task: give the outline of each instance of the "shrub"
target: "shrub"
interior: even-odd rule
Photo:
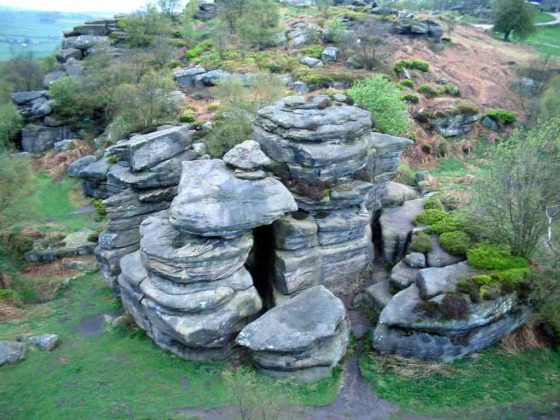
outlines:
[[[431,195],[428,199],[424,205],[425,210],[429,209],[440,210],[444,211],[444,207],[441,201],[438,197],[437,195]]]
[[[410,120],[408,115],[406,102],[401,99],[399,88],[385,77],[380,74],[362,81],[358,81],[348,92],[349,96],[357,103],[365,107],[372,113],[377,130],[389,134],[401,134],[407,131],[410,125]]]
[[[285,55],[275,51],[257,51],[252,56],[255,63],[261,70],[267,70],[272,73],[289,73],[299,66],[299,62],[296,58]]]
[[[20,295],[15,291],[11,289],[0,289],[0,301],[7,301],[13,304],[16,303],[21,303],[22,300]]]
[[[240,40],[246,45],[257,45],[262,47],[274,44],[277,36],[281,30],[280,26],[281,16],[279,5],[273,0],[249,0],[246,10],[237,21],[237,30]]]
[[[415,224],[420,225],[430,226],[447,217],[447,213],[441,209],[425,209],[420,213],[415,216],[413,220]]]
[[[416,252],[427,253],[433,249],[433,245],[432,238],[427,234],[423,232],[419,232],[412,236],[411,242],[409,248],[411,251]]]
[[[107,210],[106,207],[101,199],[98,199],[94,201],[94,206],[98,215],[103,216],[107,214]]]
[[[196,118],[193,112],[189,110],[182,113],[179,118],[179,121],[183,123],[192,123],[196,121]]]
[[[508,248],[484,244],[471,249],[467,253],[467,261],[472,267],[480,269],[497,270],[505,270],[515,268],[528,268],[528,263],[525,258],[521,257],[512,256]]]
[[[425,61],[417,59],[412,59],[410,60],[400,60],[395,63],[393,68],[395,73],[400,74],[404,68],[418,70],[424,72],[429,72],[429,64]]]
[[[420,97],[419,99],[418,95],[407,93],[409,94],[403,94],[401,98],[405,101],[409,103],[416,104],[420,102]]]
[[[398,82],[398,86],[404,89],[405,88],[409,88],[413,89],[414,87],[414,83],[413,81],[409,79],[405,79]]]
[[[324,48],[321,44],[316,44],[312,45],[306,46],[301,49],[301,53],[305,56],[321,59]]]
[[[441,234],[440,238],[440,242],[443,249],[453,255],[465,255],[471,245],[471,241],[469,236],[465,233],[461,231],[452,231]]]
[[[126,38],[127,42],[130,47],[150,47],[159,36],[167,32],[171,32],[168,20],[163,17],[153,5],[148,5],[144,10],[133,13],[124,18],[119,21],[120,26],[125,32],[127,36]]]
[[[474,104],[469,102],[461,101],[456,107],[453,111],[454,113],[459,114],[463,114],[474,115],[479,113],[479,108]]]
[[[440,235],[446,232],[458,231],[462,231],[469,234],[474,233],[470,236],[476,236],[476,226],[470,226],[474,222],[470,218],[463,214],[455,211],[452,211],[445,214],[445,217],[430,226],[428,230],[429,233],[436,233]]]
[[[556,334],[557,340],[560,343],[560,283],[558,280],[560,277],[560,271],[558,267],[553,268],[547,268],[536,270],[530,274],[527,280],[531,287],[531,292],[529,299],[532,305],[536,309],[535,313],[537,320],[548,324]]]
[[[23,124],[23,118],[19,113],[16,106],[11,103],[0,105],[0,153],[6,150],[14,148],[12,141],[18,132],[20,131]]]
[[[82,85],[78,79],[73,77],[63,77],[51,83],[49,87],[49,92],[54,102],[53,107],[56,112],[62,116],[67,117],[84,114],[84,108],[86,105],[87,100],[83,93],[83,89]]]
[[[189,59],[192,59],[199,56],[204,52],[211,49],[213,46],[213,41],[211,40],[206,40],[197,44],[196,46],[189,50],[185,53],[185,57]]]
[[[421,84],[417,89],[417,91],[429,97],[434,97],[439,95],[440,94],[438,90],[436,88],[429,84]]]
[[[13,202],[18,200],[28,193],[32,186],[35,176],[30,159],[22,157],[15,158],[8,155],[0,155],[0,227],[4,218],[8,216],[3,213]],[[19,214],[9,216],[17,218]]]
[[[351,84],[364,78],[362,74],[357,74],[349,70],[334,67],[330,68],[313,69],[305,68],[300,68],[293,72],[296,79],[300,80],[309,85],[318,88],[327,88],[336,82],[341,82]]]
[[[517,119],[515,113],[511,111],[503,109],[494,109],[487,112],[486,115],[488,117],[499,122],[500,124],[505,125],[509,125],[514,123]]]

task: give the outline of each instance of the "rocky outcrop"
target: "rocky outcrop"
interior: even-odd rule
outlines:
[[[103,201],[108,219],[105,229],[99,236],[99,241],[95,252],[104,278],[110,287],[118,289],[117,280],[120,270],[119,262],[122,257],[138,249],[140,240],[139,225],[150,215],[168,208],[176,194],[182,168],[182,162],[195,159],[198,155],[192,150],[193,132],[183,126],[167,126],[150,134],[134,136],[111,147],[107,152],[119,163],[111,164],[106,157],[96,161],[79,170],[78,175],[84,179],[84,190],[91,195],[107,199]]]
[[[419,110],[415,117],[420,123],[424,123],[430,128],[436,131],[444,137],[454,137],[463,135],[471,131],[475,122],[479,120],[479,112],[477,107],[469,103],[454,99],[440,98],[435,100],[427,107]]]
[[[223,160],[184,161],[178,192],[169,209],[147,218],[140,226],[140,250],[123,258],[120,263],[121,274],[118,278],[124,305],[138,323],[158,345],[188,359],[206,359],[227,356],[237,333],[261,311],[262,301],[245,266],[253,245],[252,229],[270,223],[298,207],[289,192],[279,181],[266,175],[259,179],[238,178],[234,168],[229,169]],[[268,161],[250,144],[252,152],[247,162],[237,164],[246,167],[251,161],[255,170]],[[230,162],[236,164],[239,150],[230,154]],[[242,150],[248,149],[246,144],[237,147]]]
[[[25,254],[25,260],[29,262],[49,262],[67,257],[93,254],[96,244],[90,238],[95,232],[87,229],[69,234],[60,238],[46,238],[33,241],[33,249]]]
[[[331,375],[332,370],[344,355],[348,344],[349,331],[344,304],[323,286],[316,286],[305,291],[284,303],[272,309],[245,327],[237,337],[236,343],[248,349],[255,364],[263,372],[276,377],[287,377],[303,382],[311,382]]]
[[[458,284],[460,280],[480,273],[465,262],[461,262],[443,267],[414,268],[409,265],[423,266],[420,255],[410,254],[406,259],[398,263],[391,274],[391,283],[400,290],[394,295],[380,286],[371,287],[368,291],[372,297],[374,307],[381,310],[378,323],[375,329],[373,339],[374,348],[381,352],[419,359],[447,362],[460,358],[489,346],[522,324],[527,319],[527,310],[521,305],[516,293],[512,293],[487,300],[472,300],[470,295],[459,293]]]
[[[434,42],[440,42],[444,32],[443,27],[438,23],[429,19],[423,20],[412,17],[406,16],[393,25],[393,32],[398,34],[411,36],[414,37],[425,37]]]

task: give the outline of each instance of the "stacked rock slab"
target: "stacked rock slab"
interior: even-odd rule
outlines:
[[[104,230],[99,236],[99,242],[95,252],[104,278],[110,287],[118,290],[117,279],[120,272],[119,262],[122,257],[138,249],[140,240],[139,226],[143,220],[152,214],[168,208],[172,199],[176,195],[183,162],[194,159],[198,156],[191,148],[194,133],[183,126],[167,127],[146,135],[138,135],[118,143],[109,150],[118,160],[117,164],[109,165],[106,159],[97,160],[78,172],[85,180],[84,185],[90,185],[92,176],[97,173],[99,181],[103,186],[103,191],[108,197],[103,202],[106,208],[108,222]],[[99,185],[92,191],[99,191]]]
[[[527,312],[520,303],[516,293],[512,293],[490,300],[474,301],[467,295],[459,294],[457,288],[459,280],[480,273],[472,268],[464,261],[444,267],[408,268],[416,273],[415,278],[407,287],[392,296],[381,311],[378,324],[374,331],[373,340],[374,348],[380,352],[424,360],[447,362],[455,360],[490,346],[526,321]],[[437,308],[446,306],[446,295],[462,301],[464,314],[457,319],[444,317]],[[391,283],[396,284],[392,277]]]
[[[304,382],[310,382],[331,375],[333,367],[338,363],[345,353],[348,342],[349,330],[344,304],[323,286],[315,286],[301,293],[282,304],[272,309],[243,329],[236,339],[237,344],[247,348],[254,362],[261,371],[276,377],[287,377]]]
[[[262,308],[262,302],[245,265],[253,245],[252,229],[269,223],[298,208],[289,192],[277,179],[267,176],[263,170],[240,171],[227,166],[223,160],[197,160],[184,162],[178,192],[169,209],[150,216],[140,226],[140,250],[121,259],[120,266],[122,273],[118,279],[124,306],[137,322],[158,345],[186,359],[203,360],[226,357],[239,331],[259,314]],[[264,156],[253,155],[256,167]],[[251,149],[253,145],[244,145]]]
[[[300,210],[274,223],[275,248],[273,278],[277,294],[289,295],[318,284],[334,285],[340,284],[369,265],[373,258],[373,251],[370,222],[374,210],[381,205],[376,191],[391,179],[390,173],[394,172],[402,150],[410,145],[412,141],[371,132],[372,125],[370,112],[348,104],[348,99],[343,95],[326,96],[319,95],[307,100],[302,97],[288,97],[272,106],[259,110],[254,127],[254,140],[258,142],[266,155],[273,160],[272,169],[292,192]],[[381,153],[376,155],[378,145]]]

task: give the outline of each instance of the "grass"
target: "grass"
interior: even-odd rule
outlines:
[[[44,231],[56,230],[68,232],[75,232],[84,228],[88,220],[88,216],[73,214],[76,209],[90,202],[82,196],[80,180],[66,177],[61,180],[57,180],[40,171],[33,181],[30,194],[11,204],[3,213],[5,226],[10,226],[12,231],[32,227]]]
[[[535,18],[534,22],[538,24],[539,23],[545,23],[554,21],[556,18],[552,15],[548,13],[539,11],[536,15]]]
[[[62,344],[52,352],[29,352],[26,360],[19,364],[0,368],[0,418],[33,418],[39,415],[42,419],[139,417],[144,418],[170,418],[178,408],[197,407],[202,409],[225,406],[231,403],[231,393],[222,380],[221,373],[229,366],[225,363],[205,363],[185,361],[159,348],[142,331],[109,328],[101,335],[91,338],[85,337],[76,331],[83,317],[106,313],[114,313],[122,310],[119,301],[104,284],[97,273],[74,280],[71,288],[63,297],[29,309],[27,319],[0,323],[0,339],[11,340],[18,335],[28,333],[55,333],[60,335]],[[299,385],[289,384],[266,377],[259,378],[260,386],[268,387],[271,393],[284,393],[294,405],[311,405],[328,403],[336,396],[340,376],[340,372],[332,379],[326,379],[314,385]]]
[[[560,25],[552,25],[548,26],[538,27],[538,31],[523,42],[535,48],[536,51],[543,54],[550,54],[554,56],[560,57]]]
[[[372,357],[371,349],[363,354],[360,360],[360,366],[364,376],[371,384],[374,391],[381,397],[397,403],[410,413],[446,417],[473,418],[475,412],[484,418],[509,418],[508,411],[515,405],[511,418],[524,418],[518,413],[519,406],[523,405],[544,414],[550,414],[559,408],[560,394],[560,354],[549,349],[529,351],[514,355],[507,354],[497,349],[492,349],[447,365],[433,365],[418,363],[417,372],[392,366],[381,358]]]

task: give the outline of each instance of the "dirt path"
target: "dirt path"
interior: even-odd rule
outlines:
[[[371,387],[362,376],[359,369],[358,362],[361,352],[363,343],[360,341],[357,345],[355,351],[347,365],[344,374],[342,385],[336,400],[325,406],[318,406],[310,408],[306,412],[308,418],[313,420],[326,419],[330,420],[339,419],[371,420],[382,419],[388,419],[400,409],[396,405],[380,398],[371,391]]]
[[[550,26],[560,24],[560,12],[555,12],[557,13],[548,13],[551,15],[555,18],[555,20],[548,22],[536,23],[535,26]],[[487,30],[492,28],[494,24],[472,24],[472,26],[483,29]]]

